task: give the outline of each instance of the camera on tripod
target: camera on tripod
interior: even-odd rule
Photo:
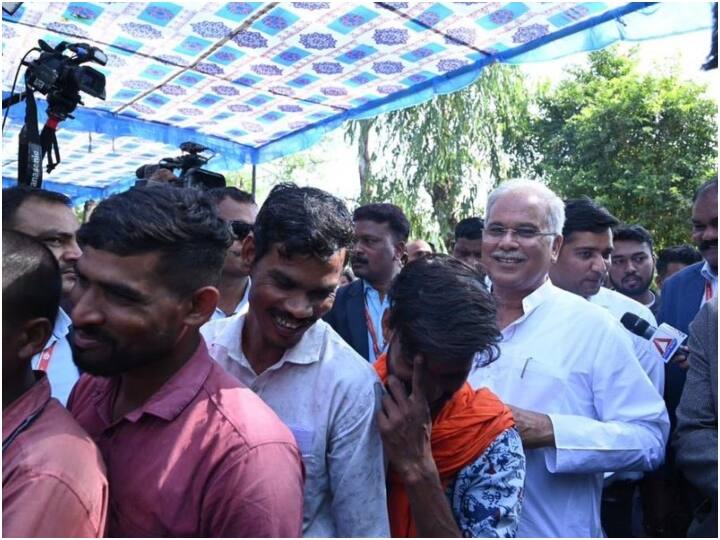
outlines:
[[[83,43],[70,43],[63,41],[53,48],[43,40],[38,40],[39,48],[34,48],[25,55],[16,75],[16,81],[21,65],[27,66],[24,77],[25,83],[25,91],[14,94],[15,82],[10,96],[2,101],[2,108],[6,109],[22,100],[26,101],[25,121],[19,135],[18,184],[40,188],[42,181],[42,161],[46,155],[48,159],[47,172],[51,172],[60,163],[60,155],[55,133],[60,122],[68,118],[73,118],[71,114],[81,102],[80,92],[105,100],[105,75],[92,67],[80,65],[89,62],[106,65],[107,57],[99,48]],[[47,121],[41,132],[38,132],[37,109],[34,95],[36,91],[47,96]],[[32,61],[24,60],[31,51],[39,51],[40,55]],[[65,55],[66,50],[75,55]]]
[[[210,189],[218,187],[225,187],[226,183],[224,176],[220,174],[202,168],[215,154],[208,156],[201,155],[204,151],[211,150],[204,146],[193,142],[184,142],[179,146],[182,152],[181,156],[161,159],[158,164],[149,164],[143,165],[136,170],[136,175],[138,179],[135,184],[137,186],[144,185],[158,177],[158,171],[164,169],[171,172],[177,169],[181,170],[180,176],[172,175],[168,183],[178,187],[188,187],[200,189]]]

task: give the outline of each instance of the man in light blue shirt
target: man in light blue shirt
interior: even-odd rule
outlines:
[[[332,310],[326,315],[325,320],[362,356],[373,363],[385,350],[386,345],[382,330],[382,317],[388,306],[387,293],[394,278],[400,271],[405,255],[410,226],[408,221],[400,208],[393,204],[380,203],[364,205],[356,209],[353,215],[355,231],[355,240],[351,255],[352,270],[360,279],[338,290]]]
[[[75,238],[79,223],[72,209],[72,201],[63,194],[42,189],[34,189],[24,186],[17,186],[3,190],[3,228],[9,229],[24,233],[42,242],[53,254],[58,262],[62,279],[62,298],[66,299],[77,281],[75,265],[82,253]],[[71,322],[67,313],[60,307],[54,325],[53,332],[43,350],[32,358],[32,369],[46,372],[51,383],[52,396],[65,405],[73,386],[79,377],[79,372],[73,361],[73,355],[69,340]]]

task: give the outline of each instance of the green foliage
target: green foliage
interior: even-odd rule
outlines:
[[[537,98],[539,113],[528,132],[538,164],[536,170],[556,192],[567,198],[588,195],[604,205],[622,221],[643,224],[652,232],[659,247],[688,241],[691,200],[694,190],[716,170],[716,125],[717,105],[705,95],[705,87],[681,79],[674,68],[656,74],[640,74],[634,55],[622,56],[612,48],[589,54],[589,66],[572,69],[569,78],[561,82],[555,90],[544,89]]]
[[[505,178],[517,175],[529,163],[525,145],[512,134],[526,131],[529,124],[528,96],[523,77],[517,68],[504,65],[494,65],[487,68],[477,81],[462,91],[436,97],[421,105],[392,112],[374,119],[350,123],[347,133],[349,139],[358,144],[361,184],[360,203],[382,201],[395,203],[402,207],[411,222],[413,236],[432,239],[447,245],[456,224],[461,218],[478,213],[478,191],[485,181],[494,184]]]

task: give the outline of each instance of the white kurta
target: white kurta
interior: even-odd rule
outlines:
[[[524,315],[503,330],[500,358],[488,366],[473,368],[469,380],[473,388],[488,387],[506,403],[549,415],[553,426],[557,448],[526,450],[527,466],[524,503],[517,537],[601,537],[600,505],[604,471],[650,470],[662,463],[670,425],[664,403],[637,361],[627,332],[608,312],[578,296],[555,287],[548,281],[523,300]]]

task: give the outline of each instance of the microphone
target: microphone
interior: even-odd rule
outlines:
[[[649,322],[632,313],[627,312],[621,317],[620,321],[626,329],[632,333],[650,341],[654,347],[659,356],[667,363],[680,348],[687,336],[686,334],[663,322],[658,328],[653,327]]]

